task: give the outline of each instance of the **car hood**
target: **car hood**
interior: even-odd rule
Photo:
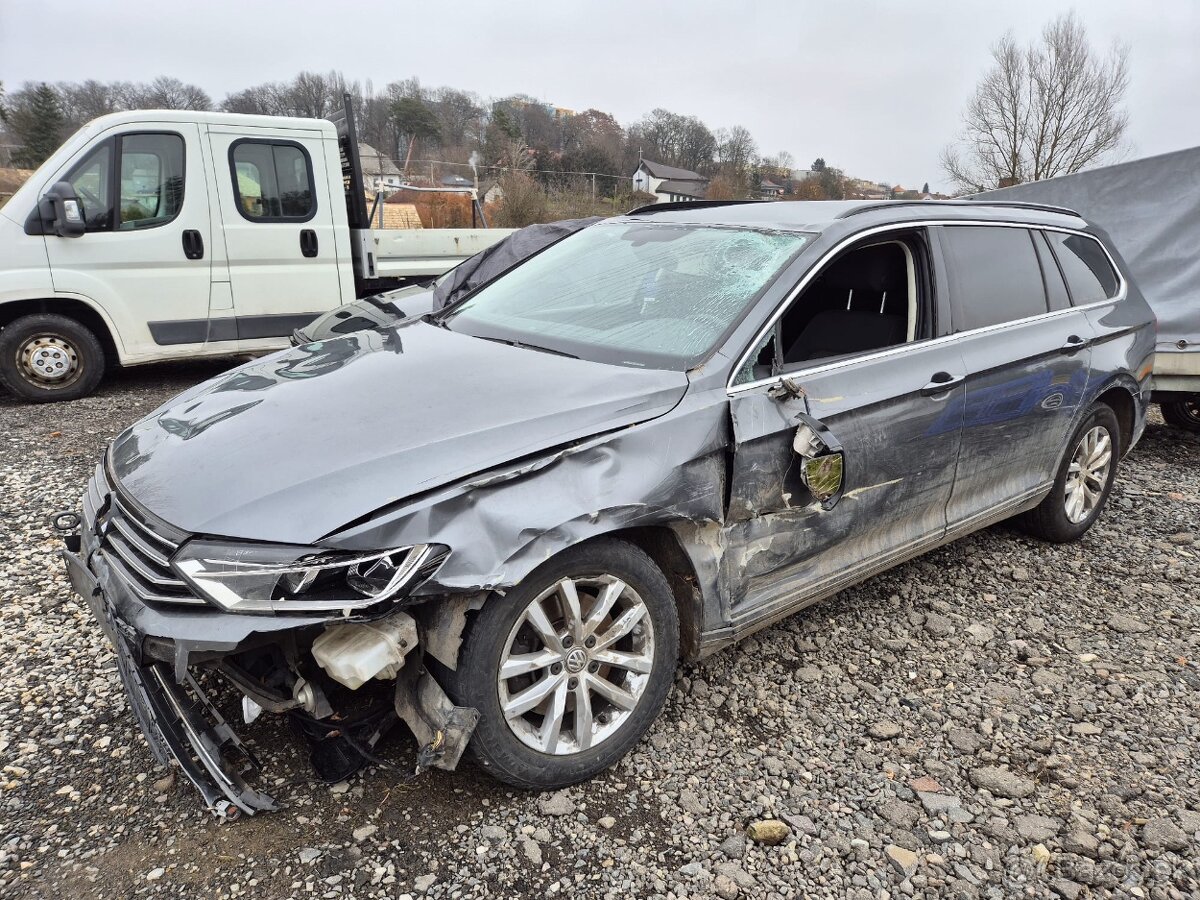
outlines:
[[[475,338],[420,321],[309,344],[250,363],[185,392],[121,434],[111,447],[111,469],[125,492],[161,519],[189,532],[278,542],[310,543],[383,506],[541,450],[653,418],[670,410],[684,396],[688,382],[683,373],[601,364]]]

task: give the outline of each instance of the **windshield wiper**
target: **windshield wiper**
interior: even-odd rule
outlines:
[[[515,347],[542,352],[574,359],[578,359],[578,356],[559,350],[517,340],[489,336],[475,335],[475,337],[486,340],[500,343]]]

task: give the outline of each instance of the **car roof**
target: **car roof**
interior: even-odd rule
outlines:
[[[1044,205],[980,200],[852,201],[713,201],[662,203],[638,208],[627,214],[626,218],[668,223],[746,227],[773,230],[819,232],[850,219],[865,226],[901,221],[948,220],[992,221],[1080,228],[1086,224],[1079,214],[1069,209]]]

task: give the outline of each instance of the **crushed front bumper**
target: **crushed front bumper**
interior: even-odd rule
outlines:
[[[122,618],[97,578],[70,540],[62,554],[73,588],[88,602],[95,617],[115,649],[118,671],[137,722],[155,758],[165,766],[175,762],[199,791],[209,809],[223,818],[279,809],[276,800],[250,787],[242,776],[259,769],[259,763],[217,711],[186,667],[180,679],[164,661],[144,659],[141,642],[144,635]]]

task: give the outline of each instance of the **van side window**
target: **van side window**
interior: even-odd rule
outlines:
[[[71,184],[82,207],[87,232],[109,231],[112,227],[112,162],[113,144],[110,139],[96,147],[66,175],[65,180]]]
[[[169,133],[124,134],[121,138],[120,176],[119,230],[152,228],[166,224],[177,216],[182,206],[184,193],[184,143],[181,135]]]
[[[955,331],[970,330],[1004,323],[1046,313],[1049,307],[1031,234],[1025,228],[985,226],[942,226],[942,242],[949,268],[949,286],[959,321],[955,322]]]
[[[1074,304],[1078,306],[1115,297],[1119,289],[1119,280],[1100,243],[1092,237],[1064,232],[1046,231],[1046,235],[1062,270]]]
[[[239,212],[250,221],[263,222],[306,221],[316,213],[316,199],[314,191],[311,160],[306,150],[298,144],[284,141],[239,140],[230,147],[230,161],[233,186]]]
[[[1054,311],[1069,308],[1071,304],[1069,295],[1060,269],[1050,249],[1043,231],[1034,229],[1033,234],[1035,247],[1040,263],[1050,309]]]

